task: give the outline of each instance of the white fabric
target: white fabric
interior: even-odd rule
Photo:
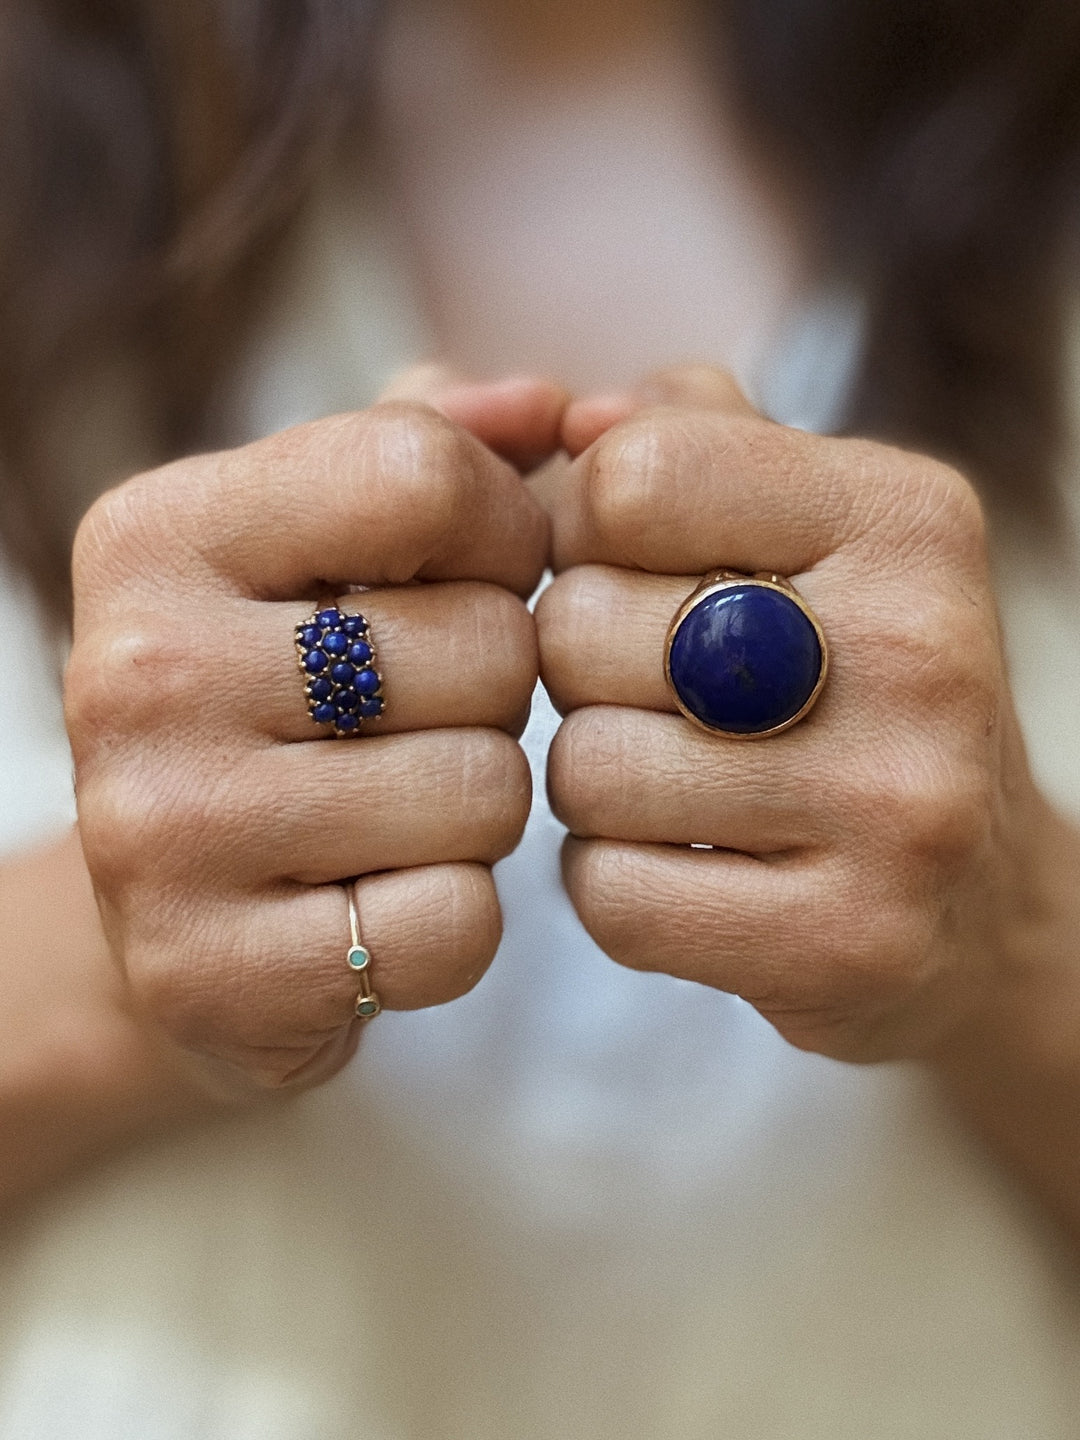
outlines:
[[[0,1440],[578,1440],[1075,1440],[1080,1408],[1080,1300],[1035,1214],[905,1066],[854,1069],[791,1050],[740,1000],[663,977],[632,974],[609,963],[586,938],[557,882],[560,829],[544,803],[543,758],[557,719],[540,693],[526,738],[538,796],[522,847],[497,869],[507,934],[493,968],[473,993],[448,1008],[380,1016],[347,1074],[289,1106],[144,1147],[49,1195],[0,1250]],[[387,305],[392,279],[341,248],[319,259],[320,285],[282,298],[278,338],[243,386],[260,427],[368,398],[381,372],[419,352],[408,307]],[[1080,813],[1080,586],[1048,592],[1041,575],[1015,567],[1008,574],[1021,702],[1042,781]],[[0,642],[14,700],[0,732],[3,844],[13,846],[59,822],[71,800],[54,690],[26,662],[38,627],[25,593],[0,589]],[[811,370],[790,362],[776,384],[788,417],[813,422],[804,373],[819,375],[823,330],[808,323],[797,346]],[[852,331],[828,312],[840,378]],[[322,217],[311,242],[335,247],[336,225]],[[364,253],[390,253],[373,220]],[[355,337],[380,335],[375,365]]]

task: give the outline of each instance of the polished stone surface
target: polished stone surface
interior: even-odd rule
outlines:
[[[797,714],[812,694],[821,672],[822,651],[815,629],[798,604],[783,592],[749,583],[732,586],[700,600],[683,620],[672,641],[669,664],[673,687],[688,710],[710,728],[734,734],[752,734],[772,730]]]

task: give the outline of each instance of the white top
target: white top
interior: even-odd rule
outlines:
[[[506,936],[492,970],[470,995],[446,1008],[380,1016],[348,1071],[322,1090],[281,1108],[143,1147],[54,1192],[0,1251],[0,1440],[621,1440],[1075,1440],[1080,1401],[1080,1301],[1036,1215],[906,1066],[852,1068],[790,1049],[744,1002],[698,986],[613,966],[583,933],[558,883],[560,829],[544,803],[543,761],[557,719],[540,694],[525,738],[538,795],[522,847],[497,869]],[[317,216],[302,278],[279,306],[276,337],[242,389],[257,429],[370,398],[383,371],[425,350],[375,208],[362,229]],[[1080,813],[1080,585],[1053,594],[1031,570],[1009,572],[1019,698],[1042,781]],[[24,663],[35,620],[27,595],[0,589],[0,660],[10,685],[0,736],[0,842],[12,846],[55,826],[70,801],[67,758],[57,739],[55,691]],[[800,356],[832,355],[833,395],[851,357],[852,323],[831,303],[799,328],[773,378],[787,418],[799,418]]]

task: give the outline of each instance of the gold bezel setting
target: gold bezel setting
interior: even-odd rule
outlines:
[[[780,734],[800,722],[815,705],[825,684],[829,667],[829,652],[824,632],[816,616],[791,582],[775,572],[765,571],[748,574],[728,569],[718,569],[707,573],[677,610],[668,628],[664,649],[664,672],[666,681],[675,703],[681,713],[697,727],[711,735],[738,740],[757,740]],[[725,729],[708,723],[692,711],[682,699],[671,672],[671,653],[676,634],[687,617],[704,601],[714,595],[734,588],[753,586],[780,592],[796,605],[812,626],[819,644],[821,661],[817,680],[812,690],[798,711],[778,724],[767,729],[750,731]]]

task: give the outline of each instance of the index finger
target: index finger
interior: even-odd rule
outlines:
[[[828,439],[784,427],[740,409],[722,410],[664,406],[641,412],[608,431],[566,470],[553,512],[553,556],[556,570],[584,563],[603,563],[664,574],[698,575],[718,566],[749,572],[768,570],[790,575],[805,572],[866,528],[891,492],[899,453],[862,441]]]
[[[319,589],[463,578],[492,582],[526,596],[536,585],[547,557],[548,521],[516,471],[468,433],[426,404],[391,402],[305,424],[237,449],[183,461],[130,482],[105,499],[108,523],[167,537],[168,549],[155,573],[171,566],[174,579],[210,583],[251,598],[286,599],[308,596]]]

